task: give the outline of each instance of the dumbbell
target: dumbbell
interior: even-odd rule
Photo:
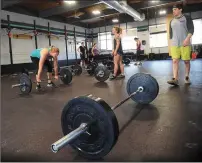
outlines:
[[[127,83],[127,87],[128,97],[121,101],[115,106],[111,107],[102,99],[98,97],[94,97],[93,95],[79,96],[72,99],[64,106],[61,117],[61,121],[62,131],[65,136],[57,141],[51,145],[51,150],[55,153],[64,147],[69,144],[73,148],[78,151],[79,155],[85,158],[90,159],[98,159],[102,158],[108,154],[116,143],[118,139],[119,135],[119,125],[114,110],[130,99],[134,101],[139,104],[148,104],[152,102],[157,96],[159,92],[159,86],[157,80],[149,74],[139,73],[131,76]]]
[[[19,87],[22,94],[29,94],[31,92],[32,88],[32,82],[30,76],[26,73],[22,73],[19,78],[19,83],[11,86],[13,87],[11,88]],[[64,68],[60,70],[59,76],[62,82],[67,85],[68,84],[72,81],[72,73],[67,69]],[[42,82],[44,81],[46,80],[42,80]],[[35,81],[34,83],[36,83]]]

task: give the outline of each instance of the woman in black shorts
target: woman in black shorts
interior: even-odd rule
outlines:
[[[81,45],[77,50],[80,54],[80,57],[82,64],[81,66],[85,67],[85,61],[86,47],[84,46],[84,42],[82,42]]]
[[[33,63],[35,64],[36,68],[36,78],[37,84],[36,89],[40,89],[41,88],[40,83],[41,83],[41,79],[43,68],[43,66],[46,66],[47,68],[47,72],[48,82],[47,86],[50,87],[51,87],[55,84],[52,81],[52,66],[48,58],[51,57],[53,58],[54,66],[55,76],[54,78],[58,80],[58,58],[57,58],[59,54],[59,48],[55,47],[56,46],[52,46],[49,48],[42,48],[36,49],[33,51],[31,53],[30,57]]]
[[[114,74],[109,78],[112,80],[116,78],[117,76],[117,74],[119,66],[120,66],[121,74],[120,73],[119,77],[123,78],[125,77],[124,72],[124,66],[122,62],[123,51],[122,48],[121,39],[122,29],[119,27],[113,27],[112,32],[114,35],[114,48],[112,52],[113,58],[114,56]]]

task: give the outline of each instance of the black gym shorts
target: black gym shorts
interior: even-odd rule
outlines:
[[[80,53],[80,58],[81,60],[85,60],[85,55],[81,54]]]
[[[31,57],[32,62],[36,65],[36,75],[38,73],[39,63],[40,59],[36,57]],[[47,69],[47,72],[52,73],[52,69],[53,69],[51,64],[49,60],[45,60],[44,65]]]

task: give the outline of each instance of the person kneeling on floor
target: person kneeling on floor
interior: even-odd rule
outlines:
[[[37,84],[36,89],[40,89],[41,88],[40,84],[41,82],[41,78],[43,67],[44,66],[46,66],[47,70],[48,83],[47,86],[50,87],[54,86],[54,83],[52,81],[52,68],[53,70],[51,63],[48,59],[51,57],[53,58],[55,77],[54,77],[57,81],[58,79],[58,58],[57,58],[59,54],[59,48],[55,47],[56,46],[52,46],[49,48],[43,48],[35,49],[35,50],[31,52],[31,56],[30,56],[32,61],[36,66],[37,67],[36,74],[36,80]]]
[[[177,87],[178,83],[178,76],[179,60],[180,58],[184,61],[185,65],[185,83],[190,84],[189,74],[190,72],[191,49],[191,45],[190,40],[194,32],[194,27],[193,22],[190,16],[186,16],[182,14],[182,8],[183,8],[181,4],[178,4],[173,6],[173,12],[174,18],[171,20],[170,25],[170,29],[171,49],[171,54],[173,61],[173,79],[167,82],[169,83],[167,84],[176,85]]]

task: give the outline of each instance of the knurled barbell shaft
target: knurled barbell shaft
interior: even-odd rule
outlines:
[[[144,88],[140,86],[139,88],[138,86],[138,89],[127,97],[127,98],[123,100],[116,105],[110,108],[113,110],[114,110],[130,99],[130,98],[136,94],[136,93],[143,92]]]
[[[46,82],[49,80],[52,80],[50,79],[42,79],[41,82],[33,81],[33,83],[40,83],[43,82],[41,83]],[[63,78],[67,76],[65,75],[63,76],[59,75],[57,76],[61,78]],[[54,79],[53,77],[52,79]]]
[[[79,136],[88,130],[89,126],[87,123],[82,123],[79,127],[68,134],[57,141],[51,145],[51,150],[55,153],[56,153],[65,146],[73,141]]]
[[[89,69],[85,69],[86,71],[91,70],[93,69],[91,68]]]
[[[24,86],[24,84],[16,84],[11,86],[13,87],[11,88],[22,86]]]

